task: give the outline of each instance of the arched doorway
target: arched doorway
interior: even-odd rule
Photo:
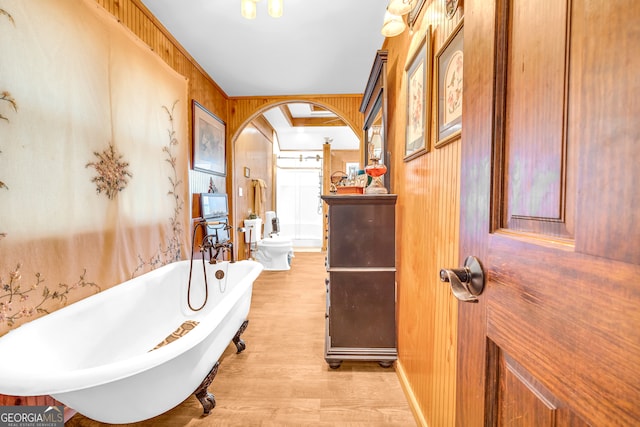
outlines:
[[[356,163],[360,157],[361,138],[347,121],[329,107],[312,101],[300,100],[287,100],[264,106],[253,113],[233,135],[232,189],[235,201],[233,205],[234,223],[241,227],[251,213],[263,217],[265,211],[276,211],[280,222],[281,235],[291,238],[298,249],[322,247],[323,211],[321,200],[324,158],[322,145],[329,140],[332,146],[331,157],[332,169],[345,170],[345,162]],[[248,257],[249,253],[243,234],[238,233],[238,258]],[[256,183],[261,180],[266,188],[257,189],[262,192],[262,208],[256,206]]]

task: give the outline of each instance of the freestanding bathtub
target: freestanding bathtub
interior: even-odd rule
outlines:
[[[206,305],[199,311],[192,311],[186,303],[190,261],[180,261],[162,267],[68,306],[12,330],[0,339],[0,393],[19,396],[50,395],[71,408],[90,418],[107,423],[130,423],[154,417],[178,405],[197,389],[213,398],[205,389],[217,370],[217,362],[232,339],[240,352],[245,346],[239,336],[245,328],[251,301],[253,283],[262,270],[261,264],[253,261],[206,263],[209,292]],[[190,297],[192,307],[199,308],[205,300],[202,260],[194,260]],[[168,344],[166,338],[185,325],[193,329]],[[207,413],[205,402],[199,397]]]

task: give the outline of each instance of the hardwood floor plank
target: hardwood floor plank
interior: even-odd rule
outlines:
[[[344,362],[338,370],[330,369],[324,360],[325,269],[324,264],[325,253],[302,252],[295,255],[290,272],[263,272],[255,283],[248,327],[242,337],[248,347],[242,354],[235,354],[235,346],[230,345],[222,356],[219,371],[209,390],[215,395],[217,404],[208,417],[202,417],[202,408],[193,395],[175,408],[153,419],[129,425],[133,427],[278,426],[303,426],[404,427],[416,425],[394,369],[381,367],[375,362]],[[69,427],[93,427],[106,425],[77,414],[65,425]]]

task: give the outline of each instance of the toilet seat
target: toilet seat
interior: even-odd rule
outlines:
[[[256,260],[262,264],[263,264],[264,270],[280,271],[289,270],[291,258],[293,257],[293,249],[291,240],[278,236],[272,236],[262,239],[256,243],[256,250],[254,254]]]
[[[286,239],[279,236],[271,236],[258,241],[258,246],[271,247],[292,246],[292,242],[290,239]]]

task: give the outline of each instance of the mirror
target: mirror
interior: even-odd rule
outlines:
[[[374,62],[365,91],[360,109],[364,116],[364,125],[365,137],[363,153],[363,168],[370,163],[371,157],[375,157],[379,159],[379,163],[383,164],[387,167],[387,171],[383,178],[383,183],[388,192],[390,192],[390,166],[386,126],[386,111],[387,107],[385,86],[386,82],[386,72],[387,50],[378,50]]]

